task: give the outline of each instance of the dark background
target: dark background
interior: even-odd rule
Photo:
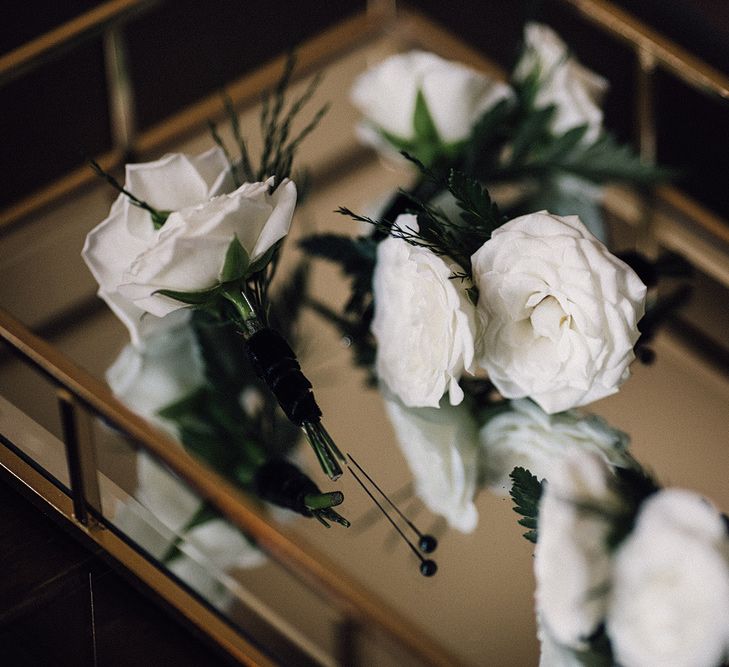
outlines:
[[[179,0],[161,3],[128,23],[125,32],[136,99],[136,122],[140,131],[221,87],[226,83],[347,16],[365,9],[366,1],[302,0],[292,3],[254,3],[241,0]],[[4,145],[0,158],[0,207],[6,206],[82,164],[86,158],[111,148],[101,41],[96,39],[0,88],[0,136]],[[585,64],[608,78],[612,86],[606,102],[606,125],[624,141],[633,140],[632,113],[635,87],[634,56],[627,47],[589,26],[559,0],[524,0],[508,2],[492,0],[413,0],[406,4],[426,13],[508,69],[514,64],[524,21],[537,19],[554,26]],[[724,195],[729,164],[729,105],[694,91],[667,75],[657,76],[657,113],[659,160],[682,170],[681,186],[711,208],[729,218],[729,206]],[[729,75],[729,1],[720,0],[614,0],[621,6]],[[29,0],[5,11],[0,26],[0,53],[4,53],[101,3],[97,0],[67,0],[63,3]]]

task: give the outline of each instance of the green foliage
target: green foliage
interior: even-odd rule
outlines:
[[[416,137],[423,142],[430,142],[435,143],[441,141],[436,127],[429,110],[424,96],[422,90],[417,91],[413,120],[413,125]]]
[[[593,143],[586,146],[581,144],[559,156],[553,160],[555,167],[591,180],[598,183],[609,181],[623,181],[643,185],[648,185],[675,178],[677,171],[648,164],[642,161],[629,145],[619,144],[611,134],[604,133]]]
[[[295,155],[301,143],[318,125],[328,110],[328,105],[324,105],[315,112],[311,119],[297,134],[293,134],[293,124],[303,109],[313,96],[321,82],[321,76],[317,76],[312,79],[302,94],[287,105],[287,92],[291,82],[296,60],[294,53],[287,58],[282,75],[271,93],[263,99],[260,120],[260,130],[264,145],[256,168],[246,142],[242,134],[238,117],[230,97],[226,95],[223,100],[226,117],[229,123],[238,152],[238,158],[233,157],[218,132],[215,124],[209,123],[210,130],[214,141],[225,153],[234,182],[238,186],[245,182],[261,182],[271,176],[275,176],[274,190],[282,180],[291,176]]]
[[[260,122],[261,131],[264,141],[259,167],[256,173],[256,180],[260,181],[268,176],[275,175],[277,183],[291,174],[294,156],[301,142],[314,130],[328,110],[328,104],[318,109],[309,123],[296,135],[292,137],[292,124],[307,103],[311,100],[321,80],[321,76],[314,77],[301,95],[291,103],[286,111],[286,92],[290,84],[296,60],[293,52],[287,59],[283,73],[272,94],[263,100]],[[242,160],[250,162],[244,144],[239,144]]]
[[[564,649],[571,651],[576,661],[584,667],[612,667],[615,663],[611,645],[604,626],[601,624],[592,636],[587,639],[588,647],[583,650]]]
[[[623,504],[622,509],[611,517],[611,527],[607,539],[607,547],[613,551],[632,531],[642,503],[650,496],[660,490],[659,486],[651,475],[636,463],[635,467],[615,469],[615,481],[616,491]]]
[[[448,182],[449,192],[453,195],[462,211],[460,215],[464,223],[463,227],[463,233],[474,237],[468,241],[474,253],[491,237],[492,232],[505,221],[501,215],[497,206],[491,199],[488,190],[477,181],[461,172],[451,170]]]
[[[275,296],[271,303],[269,318],[270,323],[285,339],[293,341],[296,337],[296,325],[302,310],[307,302],[307,296],[309,289],[309,275],[310,265],[308,260],[301,260],[276,290]]]
[[[375,354],[375,346],[370,327],[374,311],[372,299],[372,277],[376,260],[377,241],[371,237],[352,238],[330,234],[320,234],[307,237],[301,241],[301,246],[309,255],[331,261],[339,265],[341,269],[351,280],[350,297],[344,308],[344,312],[340,314],[316,299],[307,299],[307,305],[337,328],[341,334],[351,341],[355,362],[359,365],[369,369],[374,364]]]
[[[414,137],[411,141],[398,136],[378,127],[379,134],[396,149],[401,152],[413,156],[424,165],[430,167],[441,164],[449,164],[462,152],[465,142],[444,142],[438,132],[422,91],[418,89],[413,115],[413,123]]]
[[[315,257],[319,257],[337,263],[341,269],[352,281],[350,298],[345,307],[345,313],[360,313],[371,298],[371,283],[376,261],[377,242],[370,237],[351,238],[332,234],[320,234],[305,238],[300,243],[301,247],[309,254]]]
[[[374,219],[354,213],[349,208],[341,207],[336,211],[357,221],[372,225],[379,234],[402,239],[414,246],[426,248],[439,255],[457,263],[462,272],[453,274],[455,278],[466,279],[471,277],[471,256],[490,238],[492,231],[505,221],[486,190],[478,181],[452,169],[444,185],[455,198],[461,210],[460,220],[452,221],[439,209],[403,192],[411,201],[411,212],[417,215],[417,229],[400,223]],[[435,178],[434,174],[414,158],[415,163],[424,169],[428,177]]]
[[[235,235],[228,247],[220,277],[221,283],[225,283],[238,281],[246,276],[250,265],[250,258],[246,250]]]
[[[522,535],[531,542],[536,543],[538,538],[538,522],[539,504],[544,486],[536,477],[523,467],[516,467],[510,475],[512,486],[510,494],[515,504],[514,511],[524,517],[517,522],[530,530]]]
[[[220,285],[213,288],[201,291],[187,292],[164,289],[155,290],[155,294],[159,294],[192,306],[204,306],[212,303],[218,296],[220,292]]]

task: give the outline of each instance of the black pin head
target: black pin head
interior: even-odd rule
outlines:
[[[418,544],[420,550],[424,553],[430,553],[434,552],[437,547],[438,543],[437,539],[433,535],[425,534],[420,537]]]
[[[437,571],[437,564],[432,560],[426,559],[421,561],[420,566],[420,571],[422,575],[426,577],[430,577],[434,575]]]

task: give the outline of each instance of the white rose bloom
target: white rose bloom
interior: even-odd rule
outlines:
[[[607,606],[607,596],[611,570],[610,556],[607,550],[606,540],[610,527],[609,521],[600,515],[580,508],[579,503],[593,504],[608,511],[618,509],[620,501],[610,486],[611,472],[602,458],[594,455],[580,454],[565,458],[561,466],[556,466],[545,488],[539,505],[538,540],[535,551],[536,601],[537,612],[546,631],[559,644],[579,650],[587,648],[586,640],[603,620]]]
[[[604,78],[584,67],[570,54],[564,41],[550,28],[544,24],[530,23],[524,28],[525,50],[514,72],[514,78],[518,81],[522,81],[537,70],[539,74],[539,88],[535,102],[538,108],[555,105],[556,109],[551,128],[555,134],[561,134],[577,126],[587,125],[588,129],[583,139],[585,143],[592,143],[597,139],[602,129],[603,115],[600,105],[609,84]]]
[[[451,527],[465,533],[471,533],[478,523],[478,514],[473,501],[476,490],[477,474],[477,428],[469,411],[463,406],[455,407],[443,402],[440,408],[408,408],[395,398],[385,395],[385,406],[396,433],[400,447],[414,477],[416,493],[431,512],[443,516]]]
[[[629,376],[629,364],[634,359],[633,347],[639,335],[637,324],[644,312],[646,288],[631,268],[611,254],[585,227],[576,216],[561,217],[542,211],[517,218],[496,229],[491,238],[471,257],[474,281],[479,289],[478,309],[485,324],[481,363],[501,393],[508,398],[531,397],[549,414],[589,403],[614,393]]]
[[[142,338],[155,330],[179,323],[182,313],[163,322],[153,317],[142,317],[145,311],[121,295],[118,290],[123,274],[138,255],[145,251],[157,236],[149,213],[133,204],[121,193],[113,205],[108,217],[87,235],[82,255],[99,285],[98,294],[127,327],[134,344],[140,344]],[[138,198],[159,211],[174,211],[198,204],[234,188],[223,151],[216,147],[200,155],[169,154],[154,162],[127,165],[125,188]]]
[[[366,131],[361,135],[370,142],[372,136],[371,129],[382,130],[405,142],[415,139],[414,115],[418,91],[422,93],[440,139],[447,144],[466,139],[480,116],[500,100],[510,98],[513,94],[509,87],[461,64],[445,60],[434,54],[420,51],[411,52],[392,56],[369,69],[356,80],[351,93],[352,102],[362,113],[371,132]]]
[[[508,495],[511,485],[510,474],[516,466],[526,468],[539,479],[551,479],[553,469],[562,465],[564,458],[579,452],[597,454],[612,466],[627,467],[632,463],[627,453],[628,435],[611,427],[601,418],[595,415],[585,415],[573,410],[550,416],[528,399],[511,401],[511,409],[492,418],[480,430],[481,454],[481,472],[483,480],[490,490],[499,495]]]
[[[635,528],[616,552],[613,587],[607,622],[607,629],[617,661],[626,667],[648,667],[668,665],[672,667],[714,667],[725,662],[729,655],[729,538],[720,514],[698,495],[684,490],[670,489],[659,492],[647,500],[641,508]]]
[[[294,182],[287,179],[270,195],[268,190],[273,182],[272,178],[264,183],[245,184],[232,193],[220,196],[200,204],[173,212],[148,245],[147,249],[140,253],[123,272],[119,293],[136,306],[160,318],[186,306],[182,302],[154,293],[161,289],[188,292],[200,291],[218,285],[228,247],[236,236],[253,263],[288,233],[296,203],[296,188]]]
[[[160,426],[169,429],[169,425],[157,415],[158,411],[188,394],[205,382],[204,366],[193,330],[187,325],[178,327],[150,336],[138,347],[128,344],[106,372],[106,379],[114,394],[133,411]]]
[[[380,379],[409,407],[438,407],[441,397],[448,390],[452,406],[459,404],[465,395],[457,382],[464,371],[471,371],[475,356],[476,323],[475,309],[469,301],[462,283],[450,278],[453,271],[442,258],[425,248],[412,246],[402,239],[391,237],[379,243],[373,281],[375,308],[372,331],[377,340],[376,370]],[[396,223],[400,228],[418,229],[416,216],[407,214],[398,217]]]

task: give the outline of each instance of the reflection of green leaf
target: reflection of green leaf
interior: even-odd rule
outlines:
[[[538,511],[542,490],[542,484],[536,477],[523,467],[515,467],[510,476],[513,482],[510,494],[515,504],[514,511],[523,516],[517,523],[529,529],[523,536],[528,540],[536,544],[538,536]]]
[[[422,90],[418,90],[413,117],[413,125],[417,142],[437,144],[441,142],[437,129],[429,110],[424,96]]]
[[[633,150],[629,145],[619,144],[609,133],[603,133],[595,142],[587,146],[578,145],[577,149],[555,161],[558,167],[599,183],[612,180],[620,180],[643,184],[651,184],[672,178],[677,175],[675,171],[665,168],[645,163]]]
[[[221,283],[237,281],[245,276],[250,263],[249,255],[236,236],[234,236],[227,249],[224,264],[220,276]]]
[[[190,305],[204,305],[210,302],[216,297],[219,290],[219,286],[214,287],[206,290],[194,292],[187,292],[163,289],[156,290],[154,294],[160,294],[184,303]]]

